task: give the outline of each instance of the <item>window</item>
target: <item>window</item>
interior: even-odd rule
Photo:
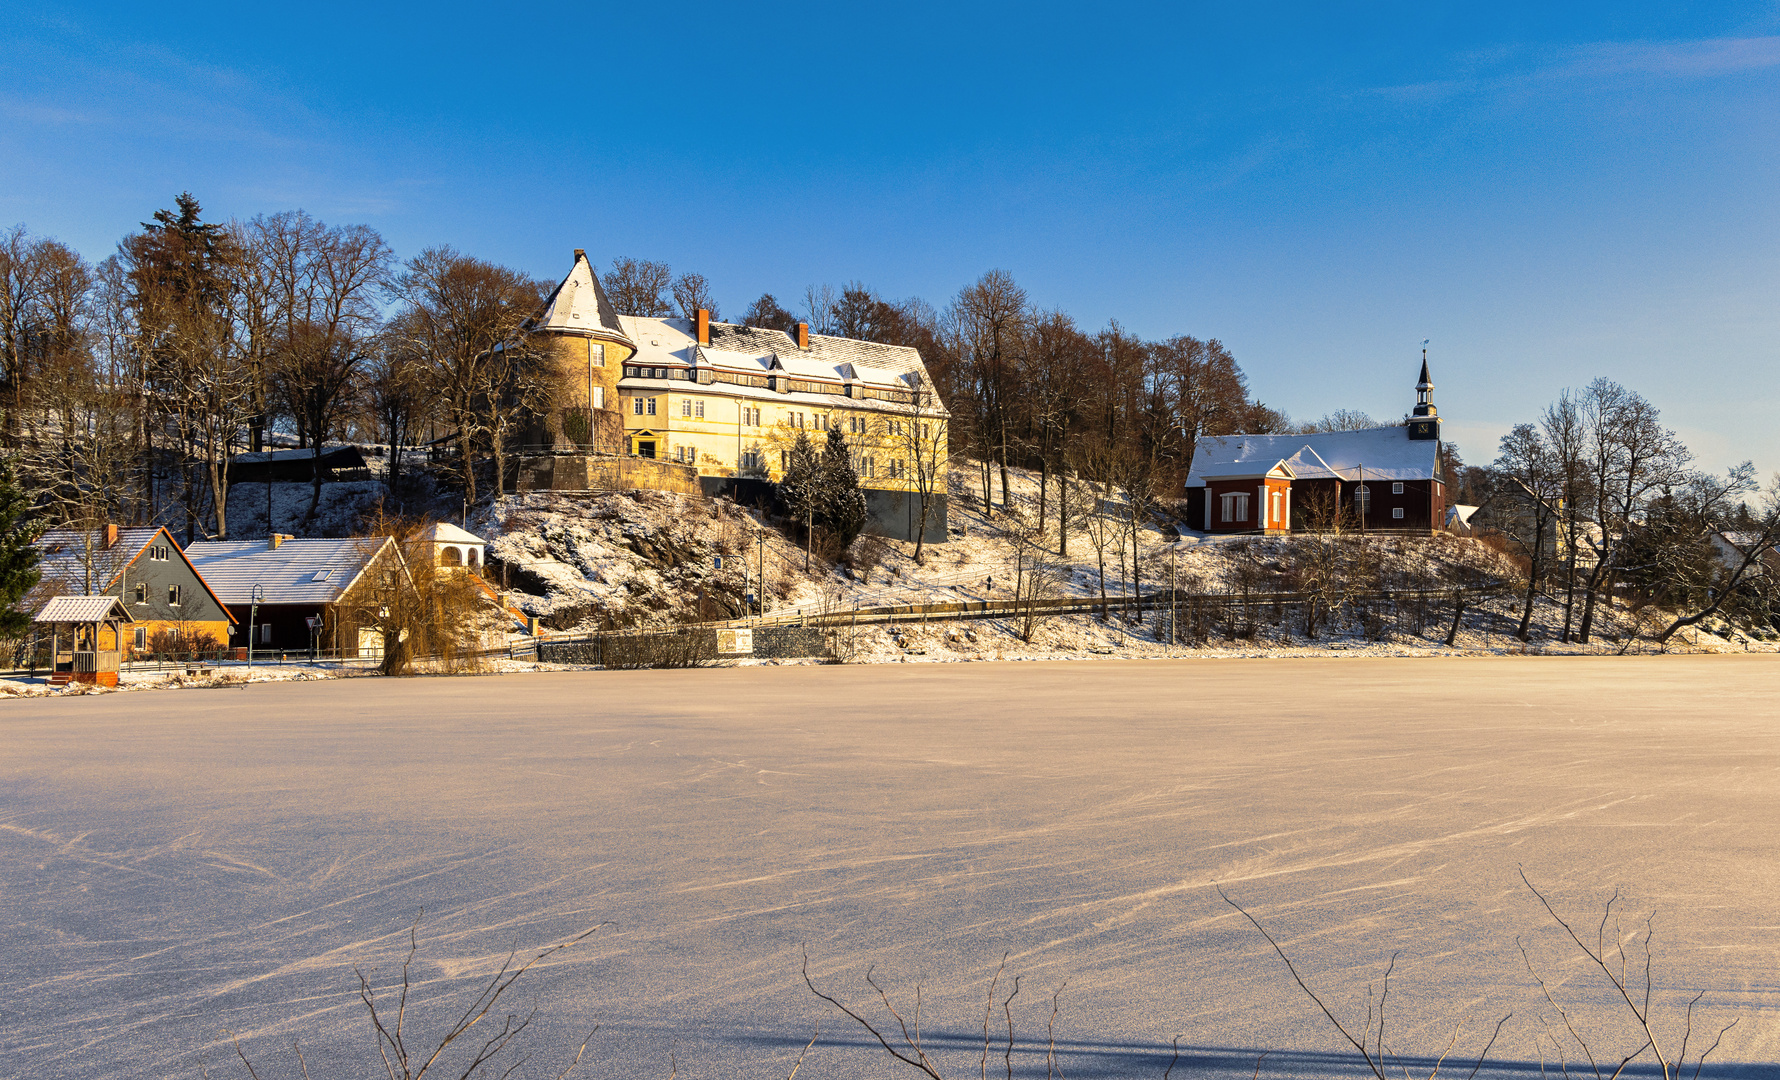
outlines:
[[[168,585],[168,604],[171,606],[181,606],[181,586],[177,584]]]
[[[605,367],[605,355],[603,343],[588,340],[588,356],[591,366]]]
[[[147,599],[147,585],[143,583],[137,583],[134,588],[134,602],[139,604],[146,603]]]
[[[1401,482],[1393,482],[1392,487],[1392,494],[1399,495],[1404,494],[1404,484]]]
[[[1369,485],[1362,484],[1355,487],[1354,500],[1356,511],[1361,515],[1366,515],[1369,511]]]
[[[643,415],[644,409],[644,399],[638,397],[632,399],[633,405],[633,415]]]
[[[865,460],[865,475],[868,477],[875,477],[875,457],[867,457]]]
[[[136,627],[134,631],[134,648],[138,650],[145,650],[147,647],[147,631],[146,627]]]
[[[1246,522],[1249,516],[1249,496],[1244,493],[1229,493],[1221,495],[1222,513],[1222,521],[1227,523]]]
[[[259,628],[260,632],[260,644],[270,644],[272,640],[272,627],[270,623],[262,623]]]
[[[1395,519],[1403,519],[1405,515],[1404,509],[1400,507],[1392,509],[1392,517]]]
[[[697,418],[703,418],[705,415],[705,401],[701,399],[694,402],[694,416]]]
[[[651,397],[646,400],[646,415],[653,416],[657,414],[657,398]]]
[[[593,393],[592,407],[598,409],[604,409],[604,386],[594,386]]]
[[[788,469],[788,451],[782,449],[781,454],[781,469],[784,470]]]
[[[689,418],[692,416],[692,403],[690,399],[682,399],[681,416]]]

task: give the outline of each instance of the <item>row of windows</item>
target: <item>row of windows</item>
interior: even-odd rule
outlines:
[[[1250,495],[1244,493],[1226,493],[1221,495],[1221,520],[1226,523],[1248,521]],[[1370,494],[1369,485],[1357,485],[1354,491],[1355,510],[1362,515],[1369,514]],[[1392,509],[1392,519],[1405,519],[1405,508],[1397,507]],[[1392,494],[1404,494],[1404,483],[1392,482]]]
[[[786,425],[800,430],[829,431],[835,421],[831,414],[793,411],[786,414]],[[637,416],[658,416],[659,398],[631,397],[631,412]],[[705,418],[706,402],[702,399],[682,398],[680,414],[683,418]],[[885,424],[886,433],[894,437],[907,436],[916,427],[912,421],[888,420]],[[869,427],[869,419],[861,416],[849,416],[844,419],[850,434],[867,434]],[[762,422],[761,410],[756,407],[743,407],[740,411],[741,423],[748,426],[760,426]],[[928,422],[919,422],[918,429],[922,438],[931,438],[934,425]],[[603,408],[603,388],[595,387],[595,407]]]
[[[877,478],[877,463],[875,457],[855,454],[850,461],[856,474],[863,478]],[[884,476],[891,479],[904,479],[910,476],[907,463],[899,459],[886,460]],[[760,470],[763,466],[762,454],[755,449],[742,453],[741,467],[745,470]],[[781,449],[781,470],[789,470],[789,451]]]
[[[180,606],[182,601],[182,590],[180,584],[170,584],[168,588],[168,597],[167,601],[170,606]],[[139,582],[134,586],[133,593],[134,602],[138,604],[146,603],[148,599],[148,588],[146,584]]]
[[[851,397],[857,399],[872,399],[906,403],[915,402],[921,392],[917,390],[904,391],[872,388],[850,384],[835,384],[792,378],[786,375],[754,375],[715,371],[709,368],[661,367],[657,366],[625,365],[623,369],[624,377],[695,381],[701,384],[721,383],[773,390],[781,393],[798,392]],[[603,357],[595,363],[603,367]]]

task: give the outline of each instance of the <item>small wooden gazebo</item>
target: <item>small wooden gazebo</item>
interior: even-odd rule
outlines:
[[[35,624],[49,625],[51,638],[51,683],[75,681],[110,686],[117,686],[123,643],[123,626],[134,621],[118,597],[107,595],[78,595],[54,597],[33,620]]]

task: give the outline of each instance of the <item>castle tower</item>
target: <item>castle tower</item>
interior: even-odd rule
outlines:
[[[573,267],[548,298],[530,328],[555,369],[558,390],[556,407],[544,419],[544,428],[535,433],[536,441],[565,448],[582,447],[609,453],[623,452],[623,426],[617,389],[625,361],[636,353],[637,347],[625,332],[583,249],[575,249]]]
[[[1417,403],[1407,424],[1409,440],[1438,440],[1440,423],[1436,406],[1432,402],[1433,384],[1431,380],[1427,362],[1426,347],[1424,343],[1420,376],[1416,385]]]

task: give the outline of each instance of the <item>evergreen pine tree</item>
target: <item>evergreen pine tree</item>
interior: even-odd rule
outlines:
[[[848,549],[865,526],[868,518],[865,496],[858,486],[858,476],[852,463],[845,438],[838,428],[830,428],[825,446],[819,462],[819,483],[821,502],[816,518],[836,539],[840,550]]]
[[[788,516],[801,527],[813,518],[819,520],[823,509],[821,497],[818,455],[806,433],[799,432],[789,454],[785,471],[779,485],[779,494]]]
[[[41,532],[41,524],[33,515],[30,501],[15,483],[10,462],[0,461],[0,637],[20,638],[30,627],[32,613],[19,609],[19,604],[40,579],[40,572],[37,568],[38,554],[32,543]]]

